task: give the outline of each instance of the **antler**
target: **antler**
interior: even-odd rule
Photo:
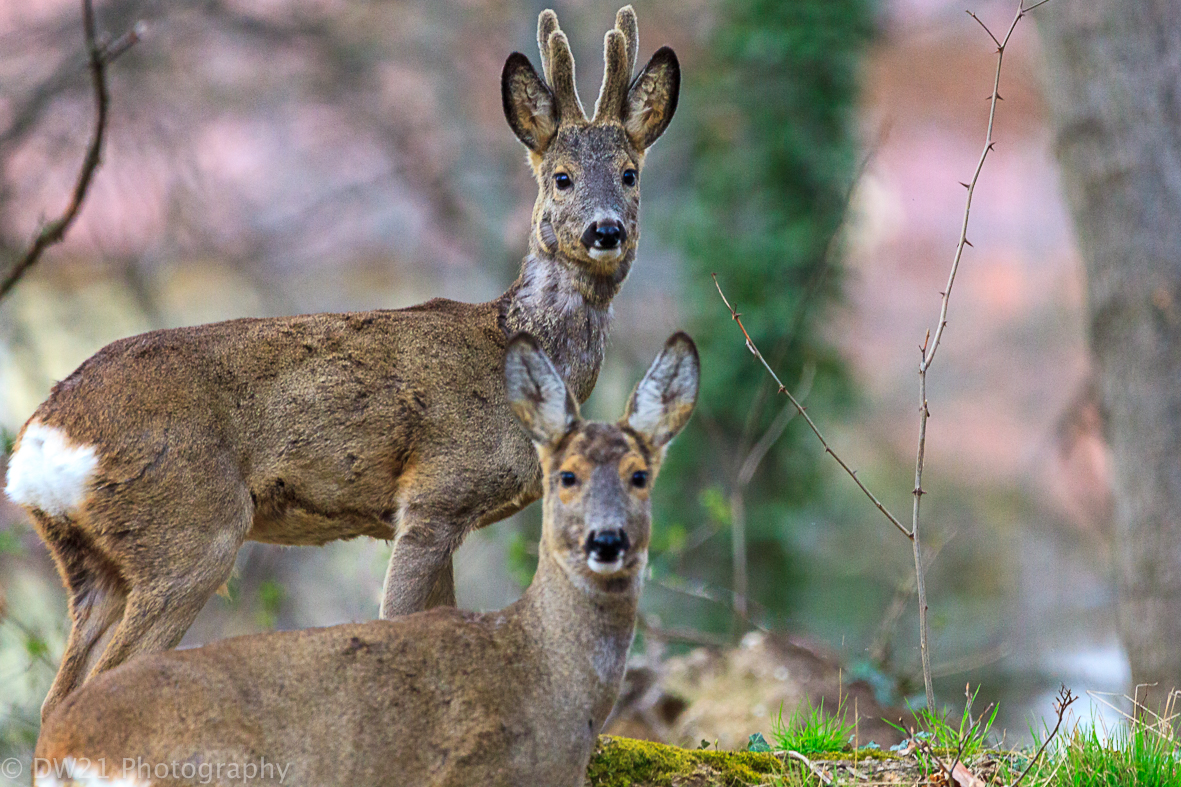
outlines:
[[[553,92],[558,107],[560,123],[577,122],[586,123],[586,116],[576,90],[574,59],[566,37],[559,27],[556,13],[547,9],[539,15],[538,32],[539,47],[541,54],[543,76]]]
[[[603,82],[596,105],[595,121],[621,118],[636,61],[638,48],[638,27],[635,12],[630,4],[620,9],[617,14],[615,28],[606,34],[604,44],[604,55],[605,65]]]
[[[549,41],[551,34],[559,29],[558,19],[554,10],[546,9],[539,15],[538,28],[538,42],[542,66],[542,76],[546,83],[552,85],[552,75],[550,61]]]

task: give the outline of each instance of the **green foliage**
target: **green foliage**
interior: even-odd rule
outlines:
[[[960,752],[963,758],[975,757],[987,748],[989,735],[999,710],[997,705],[990,705],[983,714],[973,718],[971,709],[979,688],[967,698],[963,712],[957,715],[948,710],[932,713],[924,707],[914,712],[917,728],[914,737],[927,743],[931,748],[942,751]],[[905,735],[911,734],[906,728],[893,722],[886,722]],[[897,748],[904,748],[908,741],[904,741]],[[920,758],[926,755],[919,751]]]
[[[256,614],[259,626],[266,629],[273,629],[277,623],[280,610],[286,596],[286,591],[280,583],[269,578],[260,583],[258,590],[258,606]]]
[[[729,497],[739,464],[785,403],[751,355],[717,295],[709,275],[715,272],[757,344],[789,385],[815,370],[809,401],[829,417],[851,402],[845,366],[821,330],[840,294],[842,274],[835,237],[841,225],[858,157],[852,119],[861,53],[872,32],[872,0],[730,0],[723,4],[707,57],[692,70],[679,117],[692,171],[672,229],[686,257],[686,312],[694,317],[692,332],[702,354],[702,383],[697,415],[673,452],[656,493],[662,521],[688,522],[690,534],[707,515],[730,531]],[[808,503],[823,498],[822,455],[812,436],[792,423],[761,465],[746,492],[748,553],[765,558],[760,566],[751,565],[752,596],[779,615],[786,614],[792,545],[788,527]],[[677,570],[724,587],[730,586],[727,539],[709,538],[675,560]],[[760,597],[760,575],[774,576],[773,595]],[[704,623],[720,629],[729,623],[724,614]]]
[[[5,427],[0,426],[0,456],[8,456],[12,453],[16,440],[16,434]]]
[[[1077,727],[1051,742],[1042,758],[1035,764],[1023,783],[1032,787],[1175,787],[1181,784],[1181,746],[1172,729],[1151,728],[1139,723],[1122,724],[1111,731],[1106,731],[1098,720],[1093,719],[1087,728]],[[996,777],[1004,783],[1012,783],[1029,762],[1027,758],[1014,762],[1004,762]],[[1033,751],[1037,750],[1048,735],[1048,731],[1035,736]]]
[[[841,751],[847,748],[846,743],[855,728],[848,722],[843,697],[835,714],[828,715],[824,713],[823,700],[815,708],[809,703],[803,703],[794,710],[785,722],[782,705],[772,726],[772,736],[778,751],[794,751],[806,755],[824,754]]]
[[[18,534],[12,529],[0,530],[0,556],[7,555],[21,556],[24,552],[23,544]]]
[[[749,735],[747,750],[753,752],[771,752],[771,747],[760,731]]]

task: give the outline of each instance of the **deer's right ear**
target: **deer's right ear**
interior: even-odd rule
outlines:
[[[534,70],[527,57],[519,52],[514,52],[507,58],[502,74],[502,99],[504,112],[508,123],[519,140],[535,153],[540,154],[547,148],[559,125],[559,110],[553,94],[549,88]]]
[[[679,63],[673,50],[666,46],[658,50],[630,86],[624,108],[624,125],[631,142],[641,151],[652,145],[666,130],[676,110],[679,95],[680,79]]]
[[[579,408],[577,402],[569,392],[560,374],[534,338],[527,334],[519,334],[510,341],[506,354],[505,369],[507,397],[514,414],[538,445],[550,445],[558,443],[579,419]]]
[[[650,442],[654,448],[662,450],[688,422],[696,403],[699,388],[700,364],[698,353],[694,343],[686,334],[679,332],[671,337],[634,390],[627,406],[623,421]]]
[[[661,46],[648,62],[627,92],[627,101],[624,107],[624,127],[636,148],[645,150],[663,134],[672,120],[673,112],[677,112],[677,98],[680,92],[680,65],[677,61],[677,54],[666,46]]]

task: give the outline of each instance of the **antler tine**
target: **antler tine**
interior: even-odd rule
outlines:
[[[638,55],[638,24],[636,14],[631,4],[621,7],[617,13],[615,27],[623,34],[626,41],[626,73],[629,84],[634,73]]]
[[[596,105],[594,122],[609,120],[622,120],[624,104],[632,75],[628,69],[628,55],[625,34],[618,29],[614,29],[605,34],[604,55],[605,64],[603,81]]]
[[[586,116],[577,93],[575,77],[575,64],[568,40],[562,30],[558,29],[552,32],[549,39],[550,85],[558,105],[561,125],[571,122],[586,122]]]
[[[542,68],[542,75],[545,82],[552,85],[551,62],[549,44],[551,34],[559,29],[559,24],[555,11],[546,8],[539,16],[538,25],[538,39]]]

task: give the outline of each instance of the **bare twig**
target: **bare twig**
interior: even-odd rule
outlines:
[[[101,44],[97,36],[95,18],[91,0],[82,0],[83,27],[95,102],[95,118],[92,136],[68,205],[59,217],[41,226],[25,254],[5,275],[0,284],[0,299],[4,298],[29,269],[36,263],[47,248],[60,242],[78,214],[96,171],[101,162],[101,154],[108,118],[109,96],[106,81],[106,66],[132,46],[140,39],[142,28],[138,25],[108,45]]]
[[[712,273],[712,277],[723,301],[741,330],[746,340],[746,346],[768,372],[778,387],[778,392],[786,395],[796,410],[805,420],[828,454],[838,463],[879,510],[907,537],[911,537],[910,531],[900,522],[860,480],[857,475],[830,446],[804,408],[781,381],[752,340],[741,320],[741,314],[735,311],[721,289],[716,273]]]
[[[766,431],[751,449],[740,465],[730,497],[732,548],[732,567],[735,621],[748,619],[746,600],[748,595],[745,503],[745,490],[761,462],[797,413],[789,403],[780,410]],[[808,364],[796,389],[802,392],[799,398],[806,401],[815,375],[815,365]]]
[[[1026,767],[1018,777],[1009,787],[1017,787],[1036,764],[1050,743],[1058,733],[1064,719],[1066,711],[1078,698],[1063,684],[1060,689],[1054,705],[1057,716],[1057,720],[1053,729],[1039,748]]]
[[[648,616],[640,615],[637,619],[638,628],[646,637],[667,642],[682,642],[694,645],[716,648],[724,648],[730,644],[729,640],[721,636],[682,627],[664,627],[652,621]]]
[[[799,761],[805,765],[824,785],[829,785],[833,784],[832,778],[819,769],[812,761],[802,754],[793,750],[787,750],[782,753],[786,756]]]
[[[824,448],[890,522],[911,541],[915,568],[915,578],[919,610],[921,662],[928,710],[934,714],[936,708],[930,660],[928,608],[926,597],[924,561],[919,530],[927,422],[930,414],[926,393],[926,375],[934,360],[946,327],[950,297],[965,247],[972,245],[966,236],[974,192],[985,161],[994,147],[993,133],[1004,52],[1017,23],[1030,11],[1049,0],[1041,0],[1026,9],[1021,0],[1013,20],[1003,38],[998,38],[972,11],[967,12],[982,27],[997,46],[997,61],[984,146],[971,179],[963,184],[967,190],[964,214],[947,284],[943,292],[938,321],[933,333],[929,330],[920,349],[919,380],[920,419],[913,494],[912,521],[908,530],[861,481],[855,472],[836,454],[801,404],[784,385],[758,348],[742,323],[740,313],[735,310],[722,291],[716,272],[712,276],[720,296],[744,335],[747,348],[765,368],[778,387],[805,420]]]
[[[966,239],[973,196],[981,172],[988,155],[994,149],[993,133],[997,104],[1000,99],[999,87],[1005,49],[1018,22],[1030,11],[1048,0],[1043,0],[1027,9],[1020,0],[1017,11],[1003,38],[999,39],[972,11],[967,12],[985,31],[997,46],[997,59],[984,145],[971,179],[965,185],[967,193],[960,233],[947,283],[943,292],[938,320],[933,333],[929,330],[922,346],[919,368],[919,429],[913,495],[912,521],[910,529],[918,592],[921,658],[928,710],[934,712],[935,704],[930,661],[928,611],[923,567],[920,522],[921,499],[923,494],[922,480],[925,458],[926,427],[930,414],[926,393],[926,376],[940,345],[946,325],[950,297],[965,247],[972,244]]]

